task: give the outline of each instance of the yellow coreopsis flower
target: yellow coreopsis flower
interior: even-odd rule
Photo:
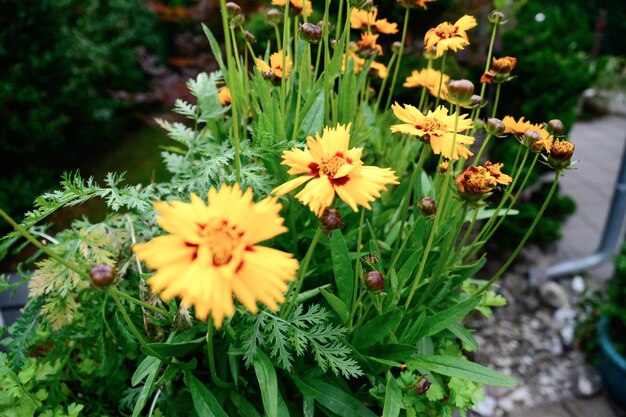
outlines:
[[[224,106],[230,105],[232,102],[232,98],[231,93],[228,87],[226,86],[222,88],[221,88],[218,93],[218,99],[221,105]]]
[[[441,57],[445,51],[449,50],[456,51],[464,49],[469,44],[469,40],[466,31],[473,28],[478,25],[474,16],[464,15],[453,24],[446,22],[439,24],[437,27],[429,29],[425,35],[424,40],[426,50],[431,50],[436,46],[436,58]]]
[[[205,321],[210,313],[216,326],[220,327],[224,318],[234,314],[233,294],[249,310],[254,313],[258,312],[257,301],[274,310],[278,309],[278,303],[283,301],[287,286],[285,282],[294,280],[299,263],[291,254],[257,244],[287,231],[279,214],[281,206],[274,198],[267,198],[255,204],[250,189],[244,193],[238,185],[231,187],[223,185],[219,191],[212,187],[208,194],[208,207],[197,195],[192,194],[190,203],[179,201],[157,202],[153,205],[160,215],[157,219],[160,226],[170,234],[154,238],[150,242],[133,245],[137,258],[158,271],[147,281],[153,291],[166,301],[179,296],[184,307],[194,306],[196,318]]]
[[[288,55],[285,59],[285,67],[284,72],[282,67],[283,63],[283,51],[279,51],[270,55],[270,64],[266,63],[263,59],[257,57],[256,61],[257,69],[262,73],[270,73],[279,79],[283,77],[283,75],[288,78],[292,64],[291,58]]]
[[[286,194],[306,183],[306,185],[295,197],[310,208],[319,218],[326,208],[331,206],[336,195],[351,207],[354,211],[358,211],[359,205],[371,210],[370,203],[380,196],[380,191],[386,191],[386,184],[397,184],[395,173],[388,168],[381,168],[373,166],[364,166],[361,160],[362,148],[349,148],[350,130],[350,125],[339,125],[335,128],[325,127],[322,135],[316,134],[315,138],[307,137],[307,149],[295,149],[284,151],[282,164],[290,167],[289,174],[293,175],[304,174],[286,182],[272,191],[279,196]]]
[[[297,13],[301,13],[307,17],[311,15],[312,11],[312,5],[310,0],[290,0],[290,7]],[[286,0],[272,0],[272,5],[279,6],[283,8],[286,6]]]
[[[383,51],[382,46],[377,43],[377,38],[378,40],[379,34],[366,33],[361,33],[361,39],[357,42],[357,46],[359,50],[363,53],[367,55],[372,55],[374,54],[378,55],[382,55]]]
[[[344,61],[342,66],[342,70],[345,71],[346,69],[346,64],[348,60],[354,60],[353,69],[356,74],[360,73],[364,68],[366,64],[366,60],[362,58],[352,51],[350,51],[347,60],[344,56]],[[374,61],[372,61],[369,69],[370,73],[375,74],[382,79],[386,78],[388,74],[388,70],[387,66],[381,63]]]
[[[441,96],[446,98],[447,92],[447,85],[451,78],[447,74],[443,74],[443,80],[441,71],[433,69],[426,68],[419,71],[413,70],[410,76],[408,77],[403,85],[408,88],[422,87],[426,87],[431,95],[436,97],[439,89],[440,81],[441,79]]]
[[[385,18],[377,20],[377,15],[378,11],[377,8],[373,8],[370,12],[357,8],[353,8],[351,12],[350,19],[351,28],[367,31],[373,31],[385,34],[396,34],[398,31],[398,27],[396,23],[391,23]]]
[[[506,116],[501,120],[505,127],[504,133],[512,134],[521,137],[529,130],[537,132],[543,138],[539,142],[538,140],[536,145],[540,147],[541,144],[549,153],[553,139],[548,131],[542,124],[534,124],[523,117],[516,121],[512,116]]]
[[[395,117],[406,123],[391,126],[391,132],[398,132],[420,137],[424,142],[429,144],[435,154],[440,154],[449,159],[458,160],[459,157],[468,158],[474,154],[465,146],[474,143],[475,138],[459,133],[472,128],[472,121],[465,115],[459,116],[456,132],[456,138],[454,131],[454,115],[448,115],[448,110],[443,106],[439,106],[435,111],[429,110],[427,114],[422,114],[416,107],[409,105],[400,106],[397,102],[392,107]]]

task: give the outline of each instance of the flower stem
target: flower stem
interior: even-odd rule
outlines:
[[[485,73],[489,70],[491,63],[497,30],[499,23],[499,17],[496,17],[496,21],[493,28],[486,62],[484,71]],[[483,98],[485,93],[487,83],[482,83],[480,95]]]
[[[378,112],[380,105],[388,79],[390,77],[385,77],[382,82],[374,108],[374,112]],[[397,52],[393,52],[393,53],[388,63],[387,68],[392,68],[394,64],[397,57],[398,57]]]
[[[314,251],[322,235],[322,229],[319,225],[308,249],[297,277],[295,289],[291,290],[288,297],[290,299],[286,305],[286,307],[280,317],[286,317],[293,308],[295,304],[297,297],[300,292],[306,273]]]
[[[148,343],[144,337],[139,331],[135,325],[132,321],[126,309],[118,296],[119,292],[113,291],[114,287],[110,287],[108,291],[118,308],[127,324],[129,329],[140,343],[145,353],[158,358],[163,361],[164,359],[163,357],[148,345]]]
[[[426,97],[427,89],[426,85],[422,86],[418,108],[421,112],[425,112],[424,106]],[[432,69],[432,59],[428,59],[427,67],[427,71],[428,70]]]
[[[359,270],[360,254],[361,256],[360,250],[362,239],[362,234],[364,222],[365,213],[365,209],[361,207],[361,212],[358,233],[357,242],[356,257],[354,269],[354,289],[352,301],[353,311],[356,306],[357,300],[357,295],[359,287],[359,279],[360,277]]]
[[[223,380],[218,376],[215,365],[215,361],[213,345],[213,335],[214,325],[212,319],[209,319],[207,330],[206,338],[207,344],[207,351],[209,366],[211,377],[216,386],[223,388],[232,388],[234,385]]]
[[[120,297],[130,302],[164,316],[167,316],[167,312],[161,308],[157,307],[145,302],[131,296],[121,291],[115,287],[108,287],[109,292],[113,292]]]
[[[435,110],[439,106],[442,87],[443,81],[444,72],[446,64],[447,53],[445,52],[444,52],[440,69],[440,76],[435,104]]]
[[[47,247],[33,237],[31,233],[12,219],[5,211],[0,208],[0,216],[6,221],[21,235],[27,240],[51,258],[55,260],[62,265],[75,272],[83,278],[90,281],[90,277],[88,273],[77,266],[67,261],[48,247]]]
[[[496,88],[495,97],[491,116],[492,118],[496,116],[499,100],[500,96],[501,88],[502,83],[497,83]]]
[[[524,236],[514,251],[505,263],[487,283],[480,289],[479,294],[487,290],[495,281],[501,277],[501,276],[515,259],[526,242],[534,230],[546,209],[550,202],[557,188],[559,177],[561,174],[561,170],[555,170],[555,177],[553,181],[552,186],[543,204],[533,222],[526,232]]]
[[[487,135],[473,161],[472,166],[477,166],[484,151],[487,147],[490,140],[493,136],[492,134],[487,134]]]
[[[385,108],[389,108],[390,107],[399,70],[401,64],[408,27],[409,17],[409,13],[410,9],[406,8],[404,19],[403,31],[402,33],[400,49],[398,52],[398,59],[395,67],[391,85],[389,90]]]

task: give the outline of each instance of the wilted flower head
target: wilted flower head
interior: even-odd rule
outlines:
[[[398,31],[398,27],[396,23],[390,23],[386,18],[382,19],[377,19],[378,9],[374,7],[370,12],[357,8],[353,8],[351,12],[350,19],[351,28],[356,29],[386,34],[396,34]]]
[[[430,197],[422,197],[417,203],[417,207],[424,216],[431,216],[435,214],[437,210],[437,206],[435,200]]]
[[[457,178],[456,182],[460,196],[466,200],[475,202],[480,200],[487,196],[497,185],[497,181],[484,166],[470,166]]]
[[[430,110],[426,115],[422,114],[420,110],[413,106],[405,104],[403,107],[396,103],[391,106],[395,116],[405,124],[394,125],[390,128],[392,132],[397,132],[411,135],[419,137],[426,143],[430,145],[435,154],[440,154],[449,159],[457,160],[461,157],[466,159],[474,154],[465,146],[474,143],[475,138],[459,133],[472,128],[472,121],[465,115],[460,116],[457,122],[456,135],[454,129],[455,124],[454,115],[448,115],[448,111],[444,106],[440,106],[434,111]]]
[[[436,46],[436,58],[441,57],[445,51],[450,50],[455,52],[464,48],[469,45],[469,40],[466,31],[474,28],[477,24],[476,20],[473,16],[465,15],[459,19],[453,24],[446,22],[440,24],[434,28],[428,30],[424,38],[425,48],[430,49]]]
[[[320,221],[323,228],[327,230],[334,230],[343,227],[343,223],[341,214],[337,208],[329,207],[325,209],[320,217]]]
[[[168,234],[153,238],[150,242],[133,245],[133,250],[139,259],[158,271],[147,281],[153,292],[165,300],[180,296],[182,305],[186,307],[194,306],[196,318],[206,320],[210,313],[216,326],[220,327],[224,318],[234,314],[233,294],[249,310],[254,313],[258,312],[257,302],[261,302],[273,310],[278,310],[278,303],[283,301],[287,286],[285,282],[294,280],[298,262],[291,254],[257,244],[287,231],[279,214],[282,206],[271,197],[254,204],[251,189],[244,193],[236,183],[233,187],[223,185],[219,191],[213,187],[208,194],[208,206],[196,195],[192,193],[190,202],[176,201],[153,203],[160,216],[156,218],[159,224]]]
[[[492,62],[491,69],[483,74],[481,78],[481,83],[487,83],[496,82],[496,83],[509,81],[512,78],[510,74],[514,69],[517,62],[517,58],[506,56],[498,59],[494,58],[493,57]]]
[[[495,180],[499,184],[503,185],[507,185],[512,182],[512,177],[501,172],[501,168],[505,165],[502,163],[493,163],[487,160],[483,165],[483,166]]]
[[[284,151],[282,164],[290,167],[288,173],[292,175],[303,174],[275,188],[272,192],[280,196],[290,192],[306,183],[305,187],[297,194],[296,198],[309,207],[318,217],[322,215],[325,209],[331,206],[336,195],[347,204],[356,212],[359,205],[371,210],[370,203],[380,196],[380,192],[386,190],[386,184],[397,184],[395,173],[389,169],[372,166],[364,166],[361,160],[362,148],[349,148],[350,130],[350,125],[339,125],[335,128],[326,127],[321,135],[317,133],[316,138],[307,137],[307,149],[295,149]]]
[[[574,144],[568,141],[564,140],[556,140],[552,145],[550,152],[549,152],[547,161],[550,166],[555,169],[563,169],[568,167],[572,164],[571,159],[573,155],[574,151]]]
[[[361,34],[361,39],[356,43],[360,53],[364,55],[369,57],[383,54],[383,50],[381,45],[377,44],[378,34],[372,34],[367,32]]]

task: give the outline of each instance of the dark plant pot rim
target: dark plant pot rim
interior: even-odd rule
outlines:
[[[598,323],[598,336],[601,348],[603,352],[612,363],[619,368],[622,372],[626,373],[626,359],[621,354],[617,352],[609,333],[610,316],[601,316]]]

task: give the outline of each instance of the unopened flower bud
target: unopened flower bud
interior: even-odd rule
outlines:
[[[273,8],[272,8],[268,10],[266,14],[268,21],[271,25],[275,25],[279,23],[282,19],[283,14],[278,10]]]
[[[434,46],[430,48],[424,48],[424,49],[423,53],[425,58],[428,60],[434,60],[436,57],[436,46]]]
[[[470,107],[474,108],[478,107],[482,107],[486,105],[487,101],[481,96],[475,94],[471,96],[470,101]]]
[[[241,7],[237,4],[233,2],[227,2],[225,6],[230,17],[238,15],[242,13],[242,11]]]
[[[384,288],[384,277],[379,271],[373,270],[366,273],[365,278],[365,283],[368,288],[369,289],[374,292],[381,292]]]
[[[391,49],[393,53],[400,53],[401,49],[402,51],[402,46],[401,42],[397,41],[396,41],[392,43]]]
[[[301,36],[308,42],[314,44],[318,44],[322,38],[323,34],[321,27],[311,23],[305,23],[300,26],[299,32]]]
[[[89,273],[92,285],[96,287],[105,287],[112,283],[115,277],[115,270],[112,266],[105,264],[100,264],[91,268]]]
[[[571,159],[573,155],[574,151],[574,144],[565,140],[556,140],[552,145],[549,152],[548,157],[548,165],[555,169],[563,169],[569,167],[571,164]]]
[[[335,39],[331,39],[330,41],[330,45],[332,49],[335,49],[337,47],[338,43],[339,42]]]
[[[431,216],[436,213],[437,210],[437,206],[435,200],[430,197],[423,197],[417,202],[417,207],[423,215],[427,216]]]
[[[470,103],[472,96],[474,92],[474,86],[472,82],[463,78],[462,80],[453,80],[448,83],[448,97],[449,101],[455,104],[458,104],[462,106]]]
[[[561,120],[557,119],[551,119],[547,124],[547,128],[548,132],[554,135],[559,135],[563,133],[565,129],[565,128]]]
[[[543,137],[540,133],[532,129],[528,129],[524,134],[522,138],[523,142],[531,151],[536,152],[541,152],[544,146],[544,142]]]
[[[429,389],[431,385],[430,381],[429,381],[426,377],[422,376],[415,381],[414,386],[414,391],[417,395],[421,396],[425,394]]]
[[[251,45],[256,43],[256,39],[254,35],[250,32],[246,30],[245,32],[244,30],[244,35],[247,42],[251,44]]]
[[[324,210],[320,219],[323,228],[327,230],[333,230],[341,228],[343,224],[341,215],[338,209],[329,207]]]
[[[488,18],[491,23],[498,24],[502,24],[507,22],[507,20],[505,16],[502,12],[495,10],[490,13]]]
[[[502,121],[500,119],[496,118],[489,118],[486,123],[485,126],[486,132],[494,136],[499,137],[503,135],[506,128]]]

